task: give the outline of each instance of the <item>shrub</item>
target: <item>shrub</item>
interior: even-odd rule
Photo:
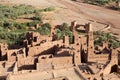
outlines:
[[[66,23],[64,23],[58,28],[63,31],[64,30],[70,30],[68,24]]]
[[[115,48],[120,47],[120,41],[117,41],[115,36],[111,33],[106,33],[100,32],[100,34],[96,34],[96,33],[95,31],[94,35],[98,35],[98,38],[94,40],[94,45],[97,46],[101,44],[103,42],[108,42],[111,46],[111,48]],[[97,33],[99,33],[98,31]],[[101,33],[102,33],[102,34],[101,35]]]
[[[51,25],[48,23],[43,24],[39,29],[38,27],[37,31],[42,35],[50,35],[51,29]]]
[[[33,27],[37,24],[40,23],[39,21],[35,20],[31,22],[27,22],[26,25],[26,26]]]
[[[69,40],[71,44],[73,40],[73,38],[72,31],[70,29],[67,23],[63,23],[60,27],[56,29],[56,33],[57,39],[63,39],[65,35],[69,36]]]
[[[50,7],[40,10],[46,12],[50,11],[54,11],[56,9],[53,7]]]

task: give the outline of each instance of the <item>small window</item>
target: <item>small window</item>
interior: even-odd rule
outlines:
[[[75,44],[78,45],[79,45],[79,43]]]
[[[10,55],[12,56],[16,56],[16,53],[15,52]]]
[[[37,37],[34,37],[34,42],[37,42]]]
[[[42,57],[41,59],[46,59],[46,57]]]

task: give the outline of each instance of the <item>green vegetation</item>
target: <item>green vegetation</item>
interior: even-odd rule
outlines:
[[[45,12],[51,11],[54,11],[56,9],[53,7],[48,7],[44,9],[39,10]]]
[[[6,19],[16,19],[21,15],[30,14],[35,13],[35,9],[34,11],[33,7],[29,6],[22,5],[16,6],[8,6],[0,5],[0,19],[3,19],[1,20]]]
[[[71,32],[70,28],[67,23],[63,23],[61,26],[56,29],[57,40],[58,39],[63,39],[65,35],[69,36],[70,43],[72,43],[73,39],[72,30]]]
[[[119,42],[115,36],[114,37],[112,33],[105,33],[98,31],[96,32],[94,32],[94,36],[96,36],[96,38],[94,42],[95,46],[99,45],[103,42],[108,42],[111,48],[115,48],[120,47],[120,40]]]
[[[109,0],[84,0],[84,2],[96,5],[104,5],[109,3],[111,1]]]
[[[32,6],[18,5],[20,6],[6,6],[0,5],[0,27],[2,27],[7,28],[11,30],[15,28],[20,29],[23,27],[23,30],[25,26],[33,26],[36,24],[34,23],[42,22],[41,16],[39,10],[34,9]],[[19,16],[23,15],[27,15],[26,16],[30,14],[35,14],[35,16],[29,19],[34,20],[32,22],[20,23],[16,22],[16,19],[19,19]]]
[[[10,44],[22,44],[23,38],[24,40],[24,34],[26,33],[22,32],[21,33],[11,32],[2,32],[4,33],[0,33],[0,38],[1,40],[0,41],[2,42],[6,40],[7,43]]]
[[[28,31],[35,31],[37,30],[34,30],[34,28],[37,23],[42,24],[42,16],[41,12],[53,11],[54,9],[54,7],[50,7],[43,9],[35,9],[34,7],[27,5],[29,6],[24,5],[14,6],[9,6],[1,5],[0,3],[0,42],[7,42],[9,44],[17,44],[22,42],[24,34]],[[51,26],[47,23],[45,24],[43,24],[37,31],[39,32],[43,35],[48,35],[50,32],[50,28]],[[18,21],[16,20],[20,19],[20,21]],[[25,21],[22,22],[22,20],[24,20]],[[30,21],[26,21],[26,20],[29,20]]]
[[[120,10],[120,7],[115,4],[120,3],[120,0],[83,0],[83,2],[95,5],[103,6],[107,7],[111,9],[118,10]]]
[[[37,29],[37,33],[38,32],[42,35],[50,35],[51,29],[51,25],[48,23],[46,23],[42,25]]]

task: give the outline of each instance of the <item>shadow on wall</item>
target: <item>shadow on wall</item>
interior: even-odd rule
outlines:
[[[0,76],[0,80],[6,80],[6,76]]]
[[[119,66],[115,64],[115,66],[114,64],[111,68],[111,73],[116,72],[117,72],[118,67]]]
[[[46,50],[45,50],[42,52],[34,56],[39,56],[43,55],[52,54],[54,55],[55,50],[53,46],[52,48],[50,48]]]
[[[34,65],[24,65],[20,67],[19,66],[19,71],[24,70],[36,70],[36,66]]]

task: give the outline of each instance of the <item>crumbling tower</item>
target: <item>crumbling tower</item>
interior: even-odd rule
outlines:
[[[72,22],[71,23],[71,27],[70,28],[73,33],[73,35],[74,35],[76,31],[75,32],[76,25],[77,27],[77,23],[78,22],[74,21]]]
[[[119,72],[118,65],[118,53],[117,49],[112,49],[111,54],[111,60],[109,64],[111,65],[111,73],[114,72]]]
[[[111,56],[111,60],[112,64],[114,64],[118,65],[118,53],[117,49],[112,49],[111,53],[112,51]]]
[[[73,44],[80,43],[78,39],[78,35],[75,29],[77,25],[77,23],[78,22],[74,21],[72,22],[71,23],[71,30],[73,33],[73,41],[71,42],[75,43]]]
[[[81,63],[81,55],[80,51],[81,47],[81,42],[80,44],[81,40],[81,39],[75,29],[77,25],[77,22],[75,21],[74,20],[71,24],[71,29],[73,33],[73,43],[74,45],[73,46],[75,50],[74,51],[73,58],[74,56],[74,64],[77,65]]]
[[[93,27],[91,23],[87,23],[89,24],[86,24],[86,33],[88,34],[87,37],[87,47],[88,45],[87,49],[88,48],[87,52],[88,50],[88,57],[87,55],[88,59],[88,62],[91,56],[94,56],[94,45],[93,32]]]
[[[6,60],[7,59],[7,55],[8,45],[6,44],[0,44],[0,52],[1,60]]]
[[[74,32],[73,36],[74,34],[74,50],[75,48],[74,55],[74,61],[75,65],[82,63],[81,62],[81,37],[78,37],[80,36],[76,33],[78,32]]]
[[[54,42],[55,39],[56,41],[56,34],[55,36],[56,32],[55,29],[55,25],[52,24],[51,27],[51,31],[50,36]]]
[[[66,46],[69,46],[69,36],[64,36],[64,40],[63,41]]]

